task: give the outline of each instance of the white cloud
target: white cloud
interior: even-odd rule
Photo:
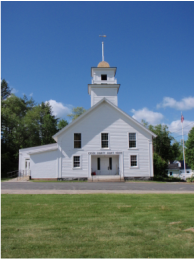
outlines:
[[[31,94],[28,96],[32,97],[33,95],[33,93],[29,93]]]
[[[67,116],[67,114],[71,113],[72,107],[71,105],[64,106],[61,102],[58,102],[54,100],[48,100],[50,101],[46,101],[45,103],[49,103],[52,108],[53,115],[55,115],[57,117],[62,118],[66,116]]]
[[[178,137],[181,133],[182,135],[182,125],[181,120],[175,120],[177,121],[173,121],[169,126],[169,130],[170,132],[178,134]],[[193,121],[185,120],[184,118],[183,125],[183,131],[184,135],[188,134],[192,127],[193,127],[194,123]]]
[[[176,101],[176,100],[170,97],[164,97],[162,103],[158,104],[157,107],[158,108],[165,107],[163,108],[168,107],[173,108],[177,110],[189,110],[194,108],[194,98],[192,97],[184,98],[180,101]]]
[[[143,119],[150,124],[155,125],[160,124],[162,119],[165,117],[160,113],[151,111],[146,108],[144,108],[140,110],[135,111],[137,110],[132,109],[131,111],[134,115],[133,114],[133,118],[140,122],[141,122],[142,118]]]
[[[19,91],[14,88],[12,88],[11,93],[14,94],[18,92]]]

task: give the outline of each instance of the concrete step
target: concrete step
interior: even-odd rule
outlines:
[[[88,178],[88,182],[124,182],[124,178],[121,177],[117,175],[116,177],[115,175],[111,176],[113,175],[109,176],[110,175],[106,176],[97,175],[95,176],[90,177],[92,178]]]

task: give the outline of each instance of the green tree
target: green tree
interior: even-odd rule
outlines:
[[[69,117],[73,120],[75,120],[77,118],[85,112],[87,111],[82,107],[75,107],[72,109],[72,113],[67,115]]]
[[[19,98],[12,94],[7,98],[1,101],[1,107],[1,150],[2,154],[1,165],[2,173],[3,173],[17,169],[18,157],[18,151],[20,147],[20,144],[22,144],[22,140],[29,139],[28,134],[24,130],[24,118],[27,111],[31,109],[34,105],[34,100],[29,100],[24,96],[23,98]]]
[[[169,131],[168,130],[168,126],[159,124],[155,126],[149,125],[148,129],[157,135],[157,137],[153,139],[154,152],[155,152],[162,158],[167,162],[170,161],[175,160],[179,154],[179,148],[178,144],[171,135]]]
[[[194,169],[194,126],[190,131],[188,135],[188,139],[185,144],[186,148],[185,154],[186,158],[186,163],[192,168],[190,169]]]
[[[180,148],[180,144],[173,138],[168,130],[168,126],[159,124],[155,126],[149,125],[146,121],[142,120],[142,124],[151,131],[157,135],[157,137],[153,139],[154,155],[153,154],[154,170],[154,175],[157,176],[166,176],[168,165],[168,161],[172,161],[178,158],[181,154]]]
[[[153,156],[154,168],[154,175],[156,176],[160,176],[164,177],[167,176],[167,163],[161,156],[154,152]]]
[[[47,144],[55,142],[52,137],[58,130],[57,125],[58,119],[53,116],[51,106],[47,103],[48,104],[43,103],[36,105],[33,99],[28,100],[26,96],[20,98],[12,94],[7,98],[1,101],[1,107],[2,118],[1,123],[1,145],[2,157],[1,164],[2,174],[18,169],[18,155],[19,149],[24,148]]]
[[[68,122],[66,120],[62,119],[58,122],[57,126],[58,130],[60,130],[64,128],[64,127],[68,125]]]
[[[5,80],[4,78],[1,82],[1,98],[4,100],[9,96],[11,95],[11,90],[13,90],[9,88],[8,84]]]

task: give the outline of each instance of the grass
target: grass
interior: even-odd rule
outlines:
[[[13,178],[1,178],[1,182],[7,181],[13,179]],[[15,178],[15,177],[14,177]]]
[[[194,226],[194,198],[193,194],[148,194],[144,195],[122,194],[95,194],[93,195],[2,195],[1,213],[2,221],[1,226],[2,230],[1,235],[1,242],[2,246],[1,253],[1,258],[194,258],[194,235],[192,231],[184,231]]]

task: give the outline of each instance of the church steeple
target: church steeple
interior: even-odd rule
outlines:
[[[95,67],[92,67],[91,69],[92,83],[88,85],[88,92],[91,96],[91,106],[95,105],[98,102],[103,98],[106,98],[115,105],[118,106],[118,97],[117,95],[119,90],[120,84],[117,84],[117,80],[115,77],[117,67],[110,67],[109,63],[103,60],[97,65],[99,66]],[[102,59],[104,59],[104,55],[102,51]]]

